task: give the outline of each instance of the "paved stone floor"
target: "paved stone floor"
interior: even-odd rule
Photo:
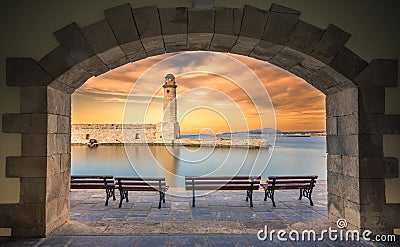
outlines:
[[[168,246],[366,246],[380,246],[365,242],[333,242],[326,238],[322,241],[316,242],[282,242],[277,240],[276,235],[273,241],[259,241],[256,233],[267,225],[269,230],[284,231],[311,229],[319,232],[330,227],[335,228],[335,224],[327,221],[327,194],[325,182],[320,182],[316,187],[313,193],[314,206],[310,206],[308,199],[298,200],[298,191],[276,191],[276,208],[272,207],[271,201],[263,201],[264,194],[261,190],[254,193],[254,207],[250,208],[245,200],[245,192],[218,191],[196,199],[196,208],[191,207],[189,193],[183,190],[175,189],[172,196],[167,194],[166,200],[161,209],[158,209],[158,194],[153,192],[129,192],[130,199],[128,203],[124,202],[122,208],[118,208],[118,194],[116,201],[110,201],[109,206],[104,206],[104,192],[96,190],[71,191],[71,214],[70,221],[55,231],[50,237],[41,239],[20,239],[0,238],[0,246]]]

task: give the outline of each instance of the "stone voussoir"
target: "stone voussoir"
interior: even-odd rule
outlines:
[[[368,64],[368,63],[346,47],[343,47],[336,56],[330,63],[329,66],[330,66],[334,69],[342,74],[351,80],[363,70]]]
[[[119,46],[117,41],[111,28],[107,20],[103,18],[103,20],[97,22],[83,28],[82,27],[82,32],[86,40],[93,50],[102,61],[107,65],[110,70],[128,63],[128,61],[125,56],[125,55]]]
[[[179,7],[177,8],[173,8],[159,9],[160,20],[163,38],[165,45],[166,52],[170,52],[183,51],[187,49],[187,37],[188,17],[187,8],[183,7]]]
[[[318,42],[319,42],[325,31],[325,30],[319,28],[310,24],[300,20],[301,21],[298,21],[292,33],[289,41],[287,45],[290,47],[307,54],[311,54],[312,51]]]
[[[162,34],[159,13],[157,6],[153,5],[154,6],[150,6],[138,8],[133,8],[132,11],[134,18],[142,44],[145,49],[147,56],[151,56],[165,53],[165,49]]]
[[[39,63],[32,58],[24,57],[6,57],[6,82],[8,86],[28,87],[29,86],[47,86],[53,81],[53,77],[49,74],[41,67]]]
[[[252,52],[254,48],[260,41],[262,37],[268,17],[269,12],[249,5],[245,5],[243,11],[242,25],[241,26],[239,37],[234,46],[232,47],[231,52],[242,55],[248,55]]]
[[[120,47],[124,53],[126,57],[128,57],[133,54],[140,53],[146,53],[141,42],[139,35],[132,13],[132,9],[129,3],[126,4],[121,5],[105,10],[104,13],[106,18],[111,28]]]
[[[332,60],[338,53],[349,39],[351,35],[333,24],[329,24],[322,37],[312,50],[311,55],[317,59],[327,64],[329,64]]]
[[[91,74],[96,76],[103,73],[109,69],[100,59],[95,53],[90,46],[83,35],[78,25],[74,22],[73,22],[60,29],[53,33],[55,37],[64,49],[66,50],[76,63],[77,63]]]
[[[276,44],[283,45],[287,44],[297,23],[299,19],[300,12],[277,4],[272,4],[269,11],[269,15],[267,21],[263,34],[262,39],[269,42]]]
[[[214,9],[210,9],[188,8],[188,38],[187,49],[190,50],[209,50],[209,49],[214,33],[215,12]]]
[[[394,59],[375,59],[370,62],[370,64],[354,78],[354,82],[361,87],[394,87],[398,85],[398,60]]]

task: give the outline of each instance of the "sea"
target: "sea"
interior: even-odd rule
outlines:
[[[120,176],[165,177],[169,186],[179,188],[184,187],[184,176],[226,176],[245,175],[260,176],[264,179],[272,175],[317,175],[319,180],[326,180],[327,173],[326,137],[265,137],[271,144],[270,148],[250,149],[239,147],[223,148],[201,147],[165,146],[131,145],[119,146],[111,146],[101,145],[95,149],[84,146],[71,146],[71,175],[109,175]]]

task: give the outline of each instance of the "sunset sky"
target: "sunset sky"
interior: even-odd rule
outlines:
[[[100,76],[91,78],[72,95],[72,123],[156,123],[162,121],[162,85],[166,74],[171,73],[176,76],[177,89],[178,115],[182,134],[193,134],[210,129],[215,132],[234,131],[265,128],[275,128],[282,131],[309,130],[325,130],[325,96],[302,79],[295,76],[271,64],[250,58],[238,55],[204,52],[187,52],[178,54],[168,54],[152,57],[122,66]]]

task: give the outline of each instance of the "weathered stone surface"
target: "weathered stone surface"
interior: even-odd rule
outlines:
[[[397,159],[395,158],[359,158],[359,177],[362,178],[394,178],[398,177],[398,166]]]
[[[70,24],[53,33],[53,34],[61,45],[69,54],[74,60],[77,63],[90,73],[94,75],[98,75],[108,70],[107,66],[97,57],[92,49],[84,37],[80,29],[77,24],[74,22]]]
[[[43,86],[39,87],[24,87],[20,89],[20,112],[23,113],[47,113],[47,103],[46,99],[47,95],[47,88]]]
[[[57,133],[66,134],[70,133],[71,129],[71,121],[70,117],[66,116],[57,116]]]
[[[219,8],[215,10],[215,32],[211,43],[210,50],[214,51],[225,52],[229,52],[237,41],[240,31],[241,22],[243,14],[243,11],[238,11],[237,9],[225,8]]]
[[[331,172],[339,173],[343,173],[343,168],[341,155],[335,155],[328,153],[327,158],[327,170]]]
[[[271,43],[283,45],[287,44],[296,25],[299,20],[299,16],[300,12],[276,4],[272,4],[270,9],[268,18],[262,38],[263,40],[271,42]]]
[[[70,116],[71,112],[71,95],[49,87],[47,89],[47,113],[56,114],[54,115]]]
[[[40,66],[46,70],[53,78],[56,78],[67,71],[71,68],[76,65],[75,61],[71,58],[67,52],[60,46],[58,46],[50,52],[43,57],[39,62]]]
[[[8,222],[12,222],[13,232],[15,228],[15,230],[28,229],[35,229],[39,227],[45,227],[45,204],[19,204],[14,204],[6,209],[8,211],[1,211],[7,213]],[[14,231],[12,236],[25,236],[18,234],[14,235]],[[39,236],[44,236],[43,234]]]
[[[341,149],[339,145],[339,137],[336,135],[327,135],[326,137],[327,149],[327,153],[334,155],[340,155],[341,153]]]
[[[140,39],[132,13],[131,7],[129,3],[121,5],[105,10],[104,13],[106,18],[114,34],[116,39],[120,45],[131,43],[136,41],[140,41]],[[131,54],[130,52],[126,54]]]
[[[46,233],[48,234],[52,233],[55,229],[63,224],[69,220],[69,210],[70,212],[69,203],[69,196],[63,196],[50,201],[48,201],[46,209]]]
[[[359,157],[372,158],[382,158],[383,156],[383,139],[382,135],[360,135],[358,136],[359,142]]]
[[[3,114],[2,121],[2,128],[4,133],[47,133],[48,129],[47,128],[47,114]]]
[[[344,203],[344,217],[348,223],[358,228],[361,226],[360,215],[360,207],[359,203],[355,203],[351,201],[345,200]]]
[[[359,88],[358,98],[359,110],[360,113],[375,114],[384,114],[385,112],[385,88],[383,87],[363,87]]]
[[[47,134],[22,134],[21,149],[21,155],[24,156],[46,156],[47,154]]]
[[[398,63],[396,59],[376,59],[372,60],[370,64],[354,78],[354,82],[361,87],[393,87],[397,86],[398,78]]]
[[[64,171],[61,170],[61,155],[51,155],[47,157],[47,177],[52,175],[57,174]]]
[[[359,158],[354,156],[350,156],[344,155],[342,157],[343,170],[343,174],[346,176],[356,177],[358,178],[360,173],[359,164]]]
[[[327,117],[326,120],[326,134],[329,135],[337,135],[338,133],[337,121],[337,117]]]
[[[284,6],[274,3],[273,3],[270,8],[271,13],[272,12],[283,13],[287,14],[300,15],[301,13],[300,11]]]
[[[232,48],[236,42],[238,38],[237,36],[228,35],[220,34],[214,34],[213,38],[212,39],[211,44],[209,49],[212,51],[223,52],[227,52],[231,51]]]
[[[341,135],[357,135],[358,133],[358,119],[357,115],[345,115],[347,116],[342,116],[338,117],[338,133]]]
[[[76,89],[78,88],[85,83],[88,79],[92,77],[92,74],[88,73],[87,71],[76,65],[64,73],[59,76],[56,80],[67,86],[67,89],[62,91],[70,94]],[[48,86],[52,86],[53,82]]]
[[[50,176],[45,179],[47,186],[45,198],[46,201],[49,202],[56,199],[61,197],[65,197],[69,196],[69,179],[70,181],[69,175],[66,171],[62,173],[55,174],[51,176]]]
[[[188,8],[188,42],[187,46],[188,50],[207,50],[209,49],[214,32],[214,20],[215,14],[213,9],[206,9]]]
[[[350,79],[352,79],[362,71],[368,64],[368,63],[350,50],[346,47],[343,47],[329,65],[334,69]]]
[[[261,39],[267,21],[268,15],[269,12],[253,7],[254,6],[245,5],[241,29],[240,32],[240,36],[256,39]]]
[[[341,193],[345,200],[343,201],[349,201],[355,203],[360,203],[360,188],[359,179],[358,177],[346,176],[342,176],[339,182],[341,185],[340,187],[342,188]]]
[[[400,115],[387,115],[365,114],[360,114],[359,117],[359,122],[360,134],[400,134]]]
[[[21,178],[21,188],[20,199],[21,203],[28,203],[32,204],[37,203],[45,203],[46,199],[46,178],[23,178],[25,177]]]
[[[357,135],[339,135],[338,138],[339,138],[339,142],[340,154],[350,156],[358,156],[359,152],[359,140]]]
[[[241,9],[223,8],[217,8],[215,11],[215,28],[214,32],[217,34],[220,34],[237,36],[240,34],[241,25],[243,16],[243,10]]]
[[[322,35],[324,34],[324,30],[321,29],[310,24],[300,20],[301,21],[298,21],[296,25],[288,43],[288,46],[293,48],[299,51],[301,51],[307,54],[310,54],[316,45],[321,39]]]
[[[275,55],[281,51],[284,47],[280,45],[276,45],[266,41],[261,40],[254,48],[251,52],[249,56],[252,57],[265,61],[268,61],[272,59]],[[235,48],[237,44],[236,44],[234,48]],[[248,54],[243,54],[246,55]]]
[[[34,59],[30,58],[6,57],[6,82],[8,86],[18,86],[22,87],[31,86],[45,86],[49,84],[53,79]]]
[[[328,66],[326,66],[314,72],[307,77],[307,81],[315,87],[320,90],[326,94],[331,93],[336,93],[342,91],[338,86],[341,85],[346,84],[350,88],[355,87],[355,85],[348,79]]]
[[[6,177],[46,177],[47,172],[46,157],[22,157],[18,156],[12,157],[11,156],[6,158]]]
[[[187,27],[188,23],[187,8],[179,7],[181,8],[175,8],[159,9],[160,19],[163,38],[165,44],[165,48],[166,52],[175,52],[179,51],[186,50],[187,44]]]
[[[344,199],[338,196],[328,193],[328,211],[330,215],[329,218],[332,215],[339,218],[343,218],[344,216]],[[329,186],[328,187],[329,189]]]
[[[322,68],[323,68],[327,66],[323,63],[317,60],[316,59],[306,55],[303,55],[305,59],[300,62],[300,63],[293,66],[289,69],[290,72],[306,80],[307,80],[310,75],[316,71]]]
[[[361,229],[367,229],[373,232],[373,234],[393,234],[393,226],[397,226],[400,219],[398,211],[399,212],[400,208],[398,204],[388,204],[384,205],[360,205],[361,219]]]
[[[158,10],[157,6],[147,6],[149,7],[136,8],[132,9],[133,14],[135,22],[137,26],[140,38],[148,56],[165,53],[164,42],[162,36],[161,26],[159,16]]]
[[[71,154],[69,153],[65,154],[61,154],[60,157],[61,158],[60,169],[61,172],[70,172],[71,168]]]
[[[86,27],[82,28],[82,32],[85,38],[93,50],[104,63],[111,69],[118,67],[128,62],[124,54],[119,46],[111,28],[106,20],[102,20],[97,22]]]
[[[356,115],[358,112],[358,102],[357,100],[358,96],[358,92],[357,88],[351,88],[353,89],[346,90],[339,93],[337,93],[337,115],[339,116],[352,115]]]
[[[384,179],[365,179],[361,178],[363,179],[359,179],[360,187],[360,204],[365,205],[384,205],[386,202],[385,195],[384,190],[385,192],[385,183]]]
[[[342,48],[349,39],[351,35],[338,27],[334,25],[330,24],[322,37],[316,45],[311,53],[311,55],[319,60],[328,64],[332,61],[332,60]]]
[[[279,51],[270,61],[270,63],[271,63],[282,68],[286,70],[290,69],[295,65],[302,62],[302,61],[308,59],[305,57],[307,56],[302,53],[294,50],[288,47],[285,47]]]
[[[145,51],[137,53],[133,53],[129,55],[127,55],[127,59],[132,62],[143,59],[147,57],[147,55]]]

